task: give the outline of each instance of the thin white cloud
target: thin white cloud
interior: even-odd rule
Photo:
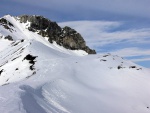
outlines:
[[[123,31],[117,30],[119,31],[110,32],[110,31],[123,25],[123,22],[118,22],[100,21],[73,21],[71,22],[67,22],[59,23],[60,26],[69,26],[75,29],[80,33],[82,34],[82,35],[85,39],[87,43],[90,47],[94,48],[110,44],[119,43],[124,40],[126,40],[127,43],[150,43],[150,28],[135,29],[121,30]],[[146,39],[149,38],[149,40]]]
[[[112,54],[116,54],[123,57],[128,57],[141,56],[148,56],[149,55],[150,57],[150,49],[143,49],[136,47],[132,47],[130,48],[126,48],[114,51],[111,51]]]
[[[146,61],[150,61],[150,58],[141,58],[139,59],[130,59],[134,62],[141,62]]]

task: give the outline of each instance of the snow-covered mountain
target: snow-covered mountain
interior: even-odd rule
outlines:
[[[88,53],[95,53],[94,51],[87,47],[84,41],[76,31],[68,27],[61,29],[59,33],[51,31],[51,24],[43,28],[33,17],[42,17],[40,16],[25,16],[13,17],[9,15],[0,18],[0,113],[150,113],[150,70],[135,64],[116,55],[106,54],[88,55]],[[54,28],[59,28],[55,23]],[[42,25],[46,25],[42,21]]]

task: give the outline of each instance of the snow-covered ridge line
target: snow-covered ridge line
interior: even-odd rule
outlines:
[[[24,15],[16,17],[13,17],[9,15],[7,15],[0,19],[1,24],[2,22],[5,23],[4,27],[5,29],[7,25],[7,32],[2,34],[8,34],[4,36],[11,36],[13,40],[13,37],[17,37],[17,35],[21,36],[17,38],[22,39],[20,38],[26,39],[33,39],[40,40],[32,33],[39,35],[41,35],[42,39],[44,37],[49,40],[46,41],[52,44],[54,40],[58,45],[62,46],[67,49],[74,50],[81,50],[85,51],[89,54],[94,54],[96,53],[95,50],[90,49],[87,45],[86,47],[86,43],[83,38],[78,32],[71,28],[66,26],[67,27],[62,28],[55,22],[53,22],[41,16],[34,16]],[[12,25],[12,27],[10,26],[9,28],[9,25]],[[12,33],[14,34],[11,35],[11,32]],[[12,35],[16,34],[15,36]],[[15,38],[14,40],[16,40]]]
[[[0,26],[1,27],[1,31],[0,34],[4,34],[0,37],[2,37],[2,39],[7,39],[11,41],[14,40],[14,41],[24,39],[29,40],[33,40],[33,39],[42,43],[46,45],[47,46],[62,52],[69,54],[71,53],[77,55],[87,55],[87,53],[82,50],[72,50],[72,53],[71,50],[67,49],[66,49],[63,47],[55,43],[55,41],[53,41],[53,45],[52,43],[51,45],[47,39],[49,37],[43,37],[35,32],[35,33],[28,30],[29,25],[30,27],[30,22],[27,21],[26,23],[20,23],[19,17],[13,17],[9,15],[7,15],[2,18],[7,19],[5,20],[9,22],[5,22],[6,23],[10,22],[10,23],[14,26],[9,28],[11,29],[5,29],[4,27]],[[9,30],[12,29],[12,31]],[[9,38],[6,37],[10,36],[9,37]]]

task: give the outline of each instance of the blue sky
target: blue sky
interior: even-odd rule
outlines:
[[[75,0],[77,1],[69,0],[23,0],[1,0],[0,5],[1,9],[0,12],[0,16],[8,14],[15,16],[24,14],[37,15],[42,15],[50,19],[50,20],[58,22],[61,27],[67,25],[75,29],[80,32],[87,42],[87,45],[94,49],[99,53],[108,53],[117,54],[121,56],[131,60],[140,65],[150,68],[150,12],[149,14],[150,9],[149,4],[150,4],[150,0],[87,0]]]

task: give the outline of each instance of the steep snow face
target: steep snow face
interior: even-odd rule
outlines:
[[[6,40],[2,39],[0,39],[0,53],[2,51],[6,48],[11,44],[11,41]]]
[[[37,68],[36,70],[35,65],[38,59],[39,56],[42,61],[53,58],[58,58],[69,57],[71,55],[77,55],[78,53],[82,54],[84,52],[77,52],[77,54],[76,54],[70,50],[70,51],[70,55],[67,52],[69,52],[69,51],[66,50],[66,53],[64,53],[65,48],[59,48],[61,51],[61,49],[64,51],[62,52],[59,51],[44,45],[45,44],[38,42],[40,41],[32,40],[25,40],[21,39],[23,40],[18,40],[15,42],[10,43],[10,45],[0,53],[0,85],[4,85],[9,83],[19,81],[23,79],[27,78],[35,74],[36,74]],[[58,45],[56,46],[55,44],[50,46],[57,47]],[[38,65],[40,65],[39,63]]]
[[[137,65],[118,56],[109,54],[103,55],[93,55],[79,56],[87,54],[83,51],[74,51],[68,50],[58,45],[54,42],[53,44],[48,43],[44,38],[35,33],[26,30],[24,26],[27,26],[20,23],[12,17],[6,16],[5,18],[11,22],[14,27],[12,32],[0,25],[0,33],[2,37],[0,40],[0,113],[100,113],[98,112],[107,113],[150,113],[150,97],[149,99],[150,91],[150,70],[146,68]],[[10,41],[3,38],[8,35],[12,36],[14,41]]]
[[[31,22],[24,23],[20,23],[19,18],[10,16],[11,15],[5,15],[7,16],[2,17],[7,20],[7,22],[11,23],[13,25],[8,27],[10,28],[8,29],[7,29],[2,25],[0,25],[0,39],[2,40],[7,36],[11,36],[14,41],[21,40],[21,39],[30,40],[35,40],[49,47],[64,53],[72,55],[83,56],[88,54],[85,51],[81,50],[70,50],[64,48],[64,47],[57,45],[54,41],[53,44],[51,44],[47,41],[47,37],[43,37],[40,35],[36,33],[32,32],[27,29],[29,27],[30,23]],[[2,45],[1,45],[2,47],[4,46]]]

